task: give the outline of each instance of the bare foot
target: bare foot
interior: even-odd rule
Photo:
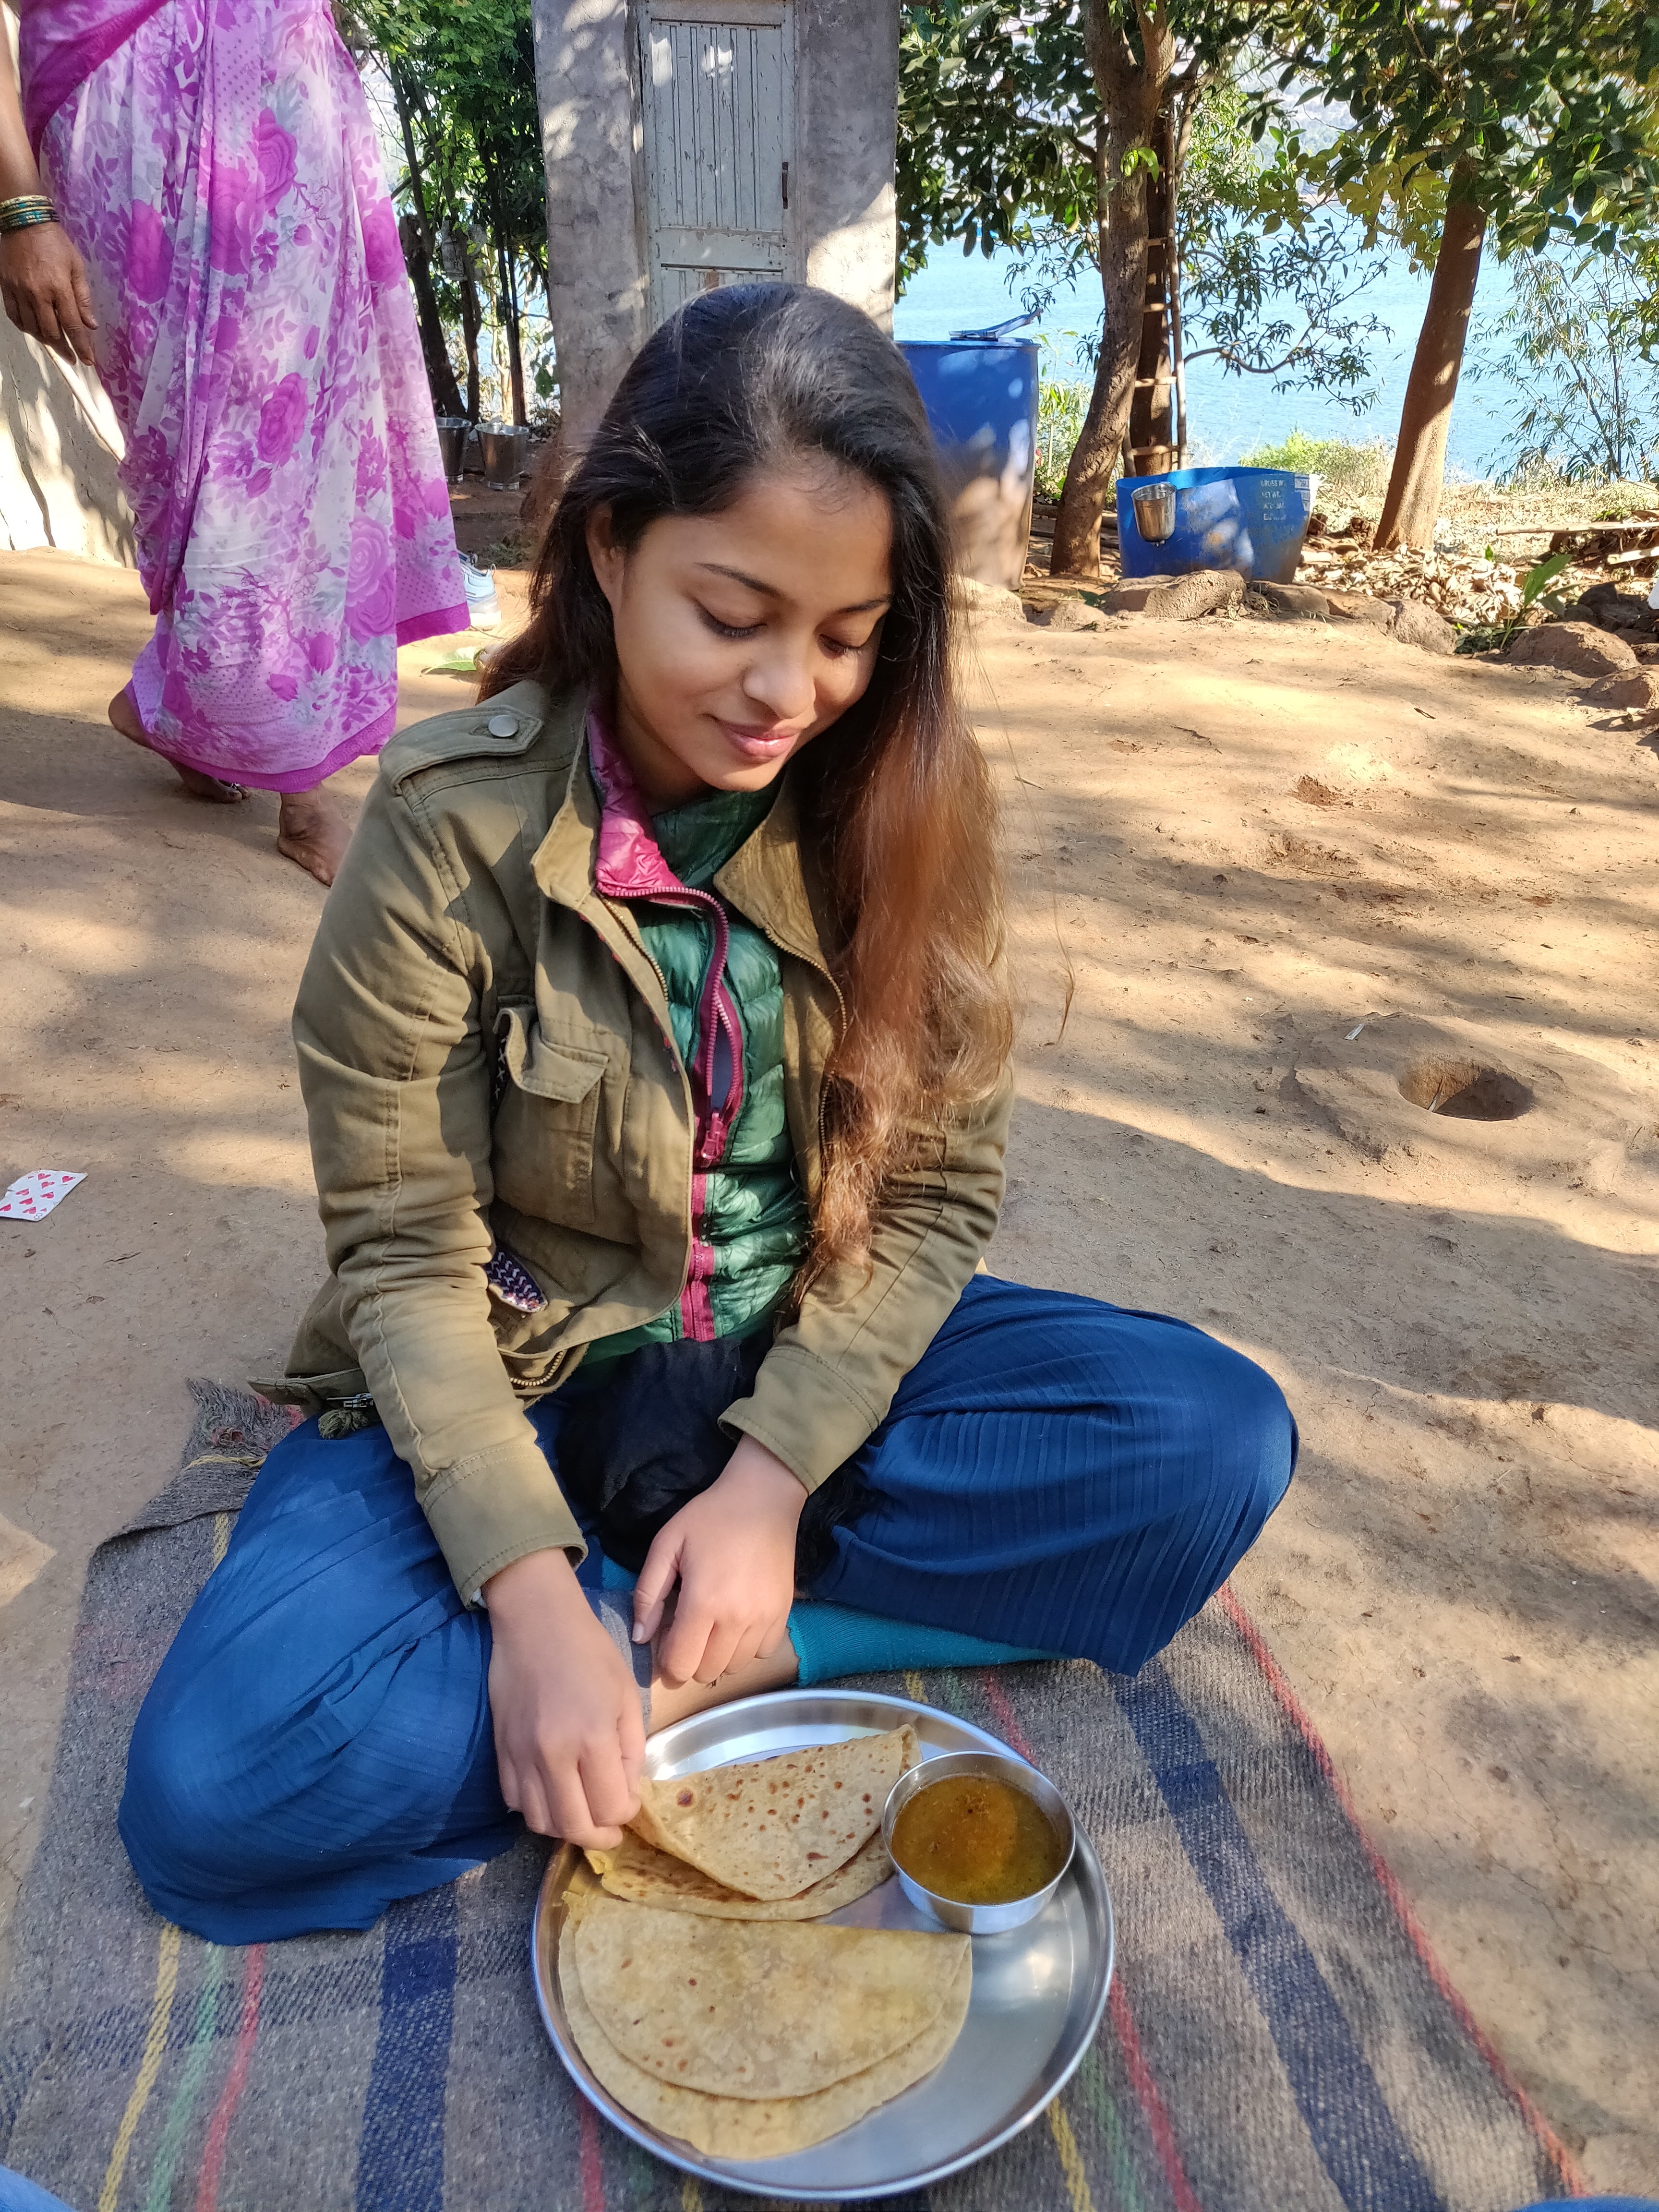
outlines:
[[[323,796],[321,786],[309,792],[282,794],[277,842],[278,851],[309,872],[325,886],[331,884],[343,859],[350,837],[350,829]]]
[[[185,791],[195,797],[219,804],[235,804],[246,799],[247,793],[243,787],[169,761]],[[148,750],[155,750],[145,732],[127,690],[124,688],[110,701],[106,714],[112,726],[123,736]]]
[[[694,1680],[672,1685],[654,1671],[651,1691],[649,1727],[653,1731],[697,1712],[741,1698],[793,1685],[799,1675],[799,1658],[787,1637],[776,1650],[721,1676],[711,1685]]]

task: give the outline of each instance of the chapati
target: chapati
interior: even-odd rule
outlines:
[[[572,1954],[583,1994],[605,2033],[623,2055],[659,2080],[726,2097],[760,2099],[805,2096],[859,2073],[909,2045],[938,2017],[969,1947],[966,1936],[884,1929],[729,1921],[633,1904],[602,1893],[586,1901],[576,1924]]]
[[[908,2045],[860,2072],[808,2095],[778,2099],[737,2098],[706,2093],[660,2080],[625,2057],[607,2037],[585,1997],[574,1961],[575,1927],[567,1919],[559,1949],[559,1978],[566,2017],[575,2044],[599,2081],[628,2112],[664,2134],[679,2137],[706,2155],[737,2161],[759,2160],[800,2151],[839,2133],[933,2072],[948,2055],[965,2021],[971,1993],[972,1958],[964,1951],[937,2017]]]
[[[647,1843],[696,1868],[728,1889],[769,1902],[796,1898],[849,1861],[878,1830],[887,1796],[901,1773],[920,1756],[915,1729],[908,1726],[881,1735],[856,1738],[747,1764],[727,1765],[669,1779],[641,1782],[640,1810],[628,1826]]]

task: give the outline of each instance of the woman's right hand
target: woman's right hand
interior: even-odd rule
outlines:
[[[483,1595],[490,1616],[493,1647],[488,1682],[502,1796],[533,1830],[584,1847],[607,1848],[620,1841],[622,1824],[637,1810],[646,1740],[639,1690],[629,1667],[595,1617],[563,1550],[531,1553],[501,1571],[484,1585]]]
[[[64,357],[92,365],[94,360],[92,333],[98,328],[82,258],[60,224],[53,222],[0,234],[0,298],[11,321],[24,333],[40,341]]]

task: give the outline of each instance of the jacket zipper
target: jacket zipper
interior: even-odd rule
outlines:
[[[678,890],[606,888],[603,895],[619,902],[672,904],[710,916],[714,939],[699,998],[696,1042],[690,1068],[695,1123],[693,1164],[689,1198],[692,1243],[679,1302],[682,1331],[688,1337],[711,1341],[717,1334],[709,1286],[715,1261],[714,1249],[702,1233],[707,1223],[707,1174],[722,1160],[742,1109],[744,1092],[743,1038],[740,1015],[725,978],[730,941],[730,921],[721,901],[712,893],[682,885]],[[720,1032],[725,1031],[731,1059],[731,1075],[723,1100],[717,1107],[713,1096]]]

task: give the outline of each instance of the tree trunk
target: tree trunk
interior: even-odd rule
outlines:
[[[431,274],[430,259],[416,220],[406,214],[398,223],[400,240],[416,305],[422,351],[434,410],[440,416],[459,416],[462,412],[459,390],[448,354]]]
[[[1427,306],[1409,377],[1391,475],[1375,543],[1378,549],[1431,546],[1441,499],[1450,416],[1461,370],[1480,267],[1486,219],[1485,212],[1466,199],[1452,198],[1448,207]],[[1456,193],[1460,179],[1454,173],[1451,190]]]
[[[481,386],[478,342],[483,317],[473,272],[471,242],[465,232],[459,232],[461,307],[464,343],[467,366],[465,409],[467,419],[475,423],[480,419]]]
[[[399,220],[400,240],[416,303],[422,350],[435,413],[455,416],[461,412],[460,395],[448,354],[430,270],[435,247],[409,102],[399,70],[392,70],[391,80],[408,171],[412,211]]]
[[[1129,432],[1133,474],[1163,474],[1176,465],[1176,434],[1172,410],[1173,355],[1171,316],[1176,189],[1175,135],[1172,106],[1166,102],[1157,118],[1152,139],[1158,171],[1147,179],[1146,278],[1134,393],[1130,412]]]
[[[1168,24],[1168,0],[1157,0],[1153,9],[1135,0],[1142,52],[1137,58],[1109,0],[1085,0],[1085,42],[1103,116],[1097,140],[1097,205],[1104,313],[1102,342],[1090,405],[1066,472],[1050,559],[1053,575],[1089,578],[1099,575],[1099,525],[1127,427],[1135,386],[1146,283],[1147,238],[1146,173],[1143,163],[1128,158],[1146,149],[1167,93],[1176,47]]]
[[[495,238],[500,288],[501,311],[507,342],[512,420],[515,426],[523,427],[528,423],[518,295],[511,248],[499,223]]]
[[[1185,467],[1189,441],[1188,421],[1183,332],[1181,301],[1182,265],[1177,251],[1170,295],[1170,331],[1176,406],[1176,467]]]
[[[528,426],[528,417],[521,337],[521,325],[514,276],[509,256],[503,255],[507,263],[507,288],[503,301],[508,350],[510,381],[514,423],[519,427]]]

